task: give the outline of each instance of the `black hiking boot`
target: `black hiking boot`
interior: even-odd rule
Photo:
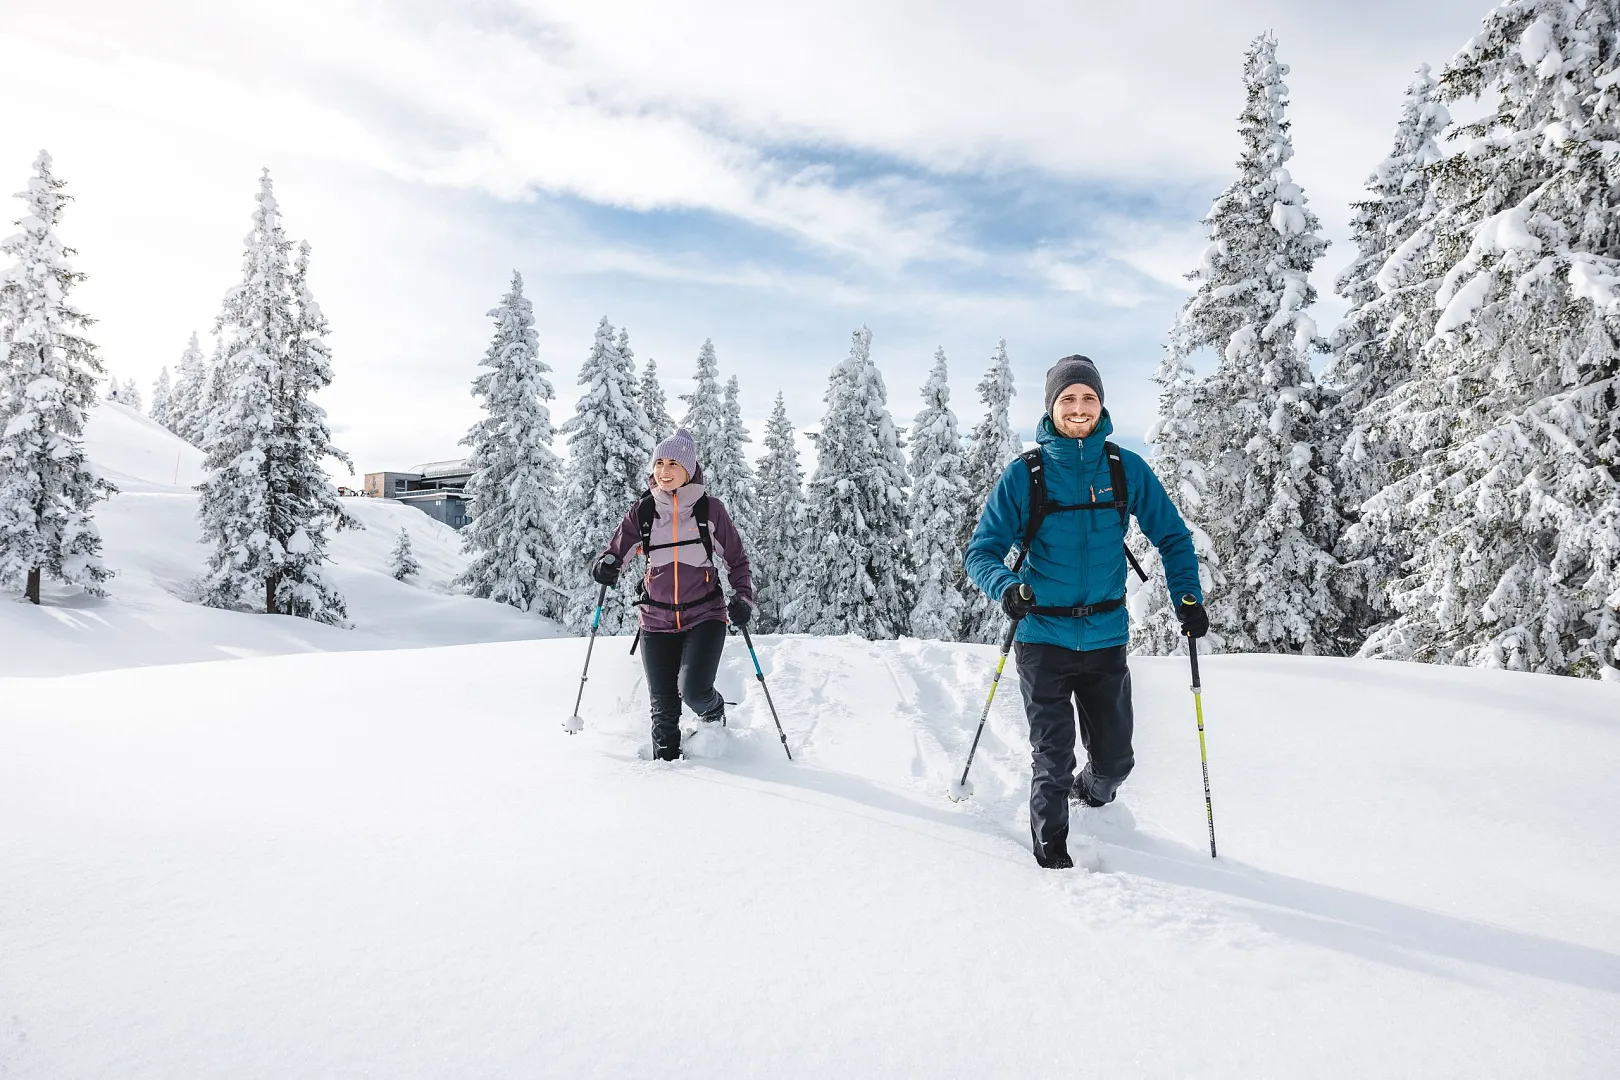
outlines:
[[[1069,797],[1071,801],[1093,808],[1100,808],[1108,804],[1093,797],[1086,785],[1084,772],[1076,774]]]
[[[1067,850],[1066,840],[1056,840],[1043,845],[1037,842],[1034,847],[1034,855],[1039,866],[1045,869],[1070,869],[1074,867],[1074,863]]]

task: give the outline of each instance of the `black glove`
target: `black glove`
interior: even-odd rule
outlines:
[[[739,627],[746,626],[751,618],[752,606],[746,600],[739,596],[734,596],[727,605],[727,612],[731,623]]]
[[[616,558],[610,553],[603,553],[592,565],[590,571],[591,576],[597,583],[610,587],[615,587],[620,577],[621,569]]]
[[[1020,620],[1027,615],[1035,605],[1035,598],[1033,592],[1027,584],[1020,583],[1008,586],[1001,599],[1001,606],[1008,618],[1015,622]]]
[[[1206,635],[1209,627],[1208,615],[1203,605],[1188,594],[1182,598],[1175,611],[1184,633],[1194,639],[1201,638]]]

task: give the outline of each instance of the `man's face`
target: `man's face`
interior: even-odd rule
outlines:
[[[1094,432],[1102,411],[1102,405],[1095,391],[1087,385],[1077,383],[1066,387],[1054,401],[1051,412],[1052,420],[1059,433],[1067,438],[1084,439]]]

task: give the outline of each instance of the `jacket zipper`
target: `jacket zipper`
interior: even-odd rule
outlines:
[[[681,630],[681,614],[678,606],[680,602],[679,585],[679,546],[672,546],[674,574],[674,602],[677,606],[675,613],[676,629]],[[679,539],[678,533],[680,509],[678,492],[672,492],[673,505],[672,524],[672,541],[674,545],[678,545]]]

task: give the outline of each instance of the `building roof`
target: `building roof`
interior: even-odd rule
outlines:
[[[458,475],[470,475],[469,458],[449,460],[425,463],[415,467],[413,471],[420,474],[423,479],[430,479]]]

